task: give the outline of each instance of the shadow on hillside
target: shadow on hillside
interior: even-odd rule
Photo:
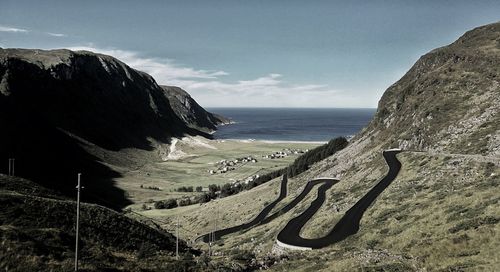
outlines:
[[[59,64],[44,70],[38,65],[17,59],[9,59],[4,66],[0,65],[0,76],[8,82],[1,88],[7,92],[0,93],[0,171],[7,174],[8,158],[16,158],[16,175],[30,179],[49,188],[60,191],[69,196],[74,198],[77,173],[83,173],[82,180],[85,189],[84,200],[99,203],[115,209],[121,208],[131,203],[127,198],[124,191],[115,187],[114,179],[120,177],[119,173],[112,170],[83,148],[78,138],[70,136],[71,134],[107,150],[118,151],[128,148],[134,148],[151,151],[155,148],[148,139],[154,139],[163,143],[169,143],[171,137],[185,134],[211,136],[190,128],[173,112],[163,91],[146,75],[131,69],[126,72],[117,68],[108,73],[95,56],[74,55],[73,66]]]
[[[85,188],[82,195],[82,201],[98,203],[114,209],[119,209],[132,203],[126,197],[124,191],[114,186],[114,178],[120,177],[120,174],[101,163],[98,159],[85,151],[76,140],[55,128],[48,128],[37,122],[23,123],[27,125],[13,124],[12,120],[0,117],[3,131],[0,135],[1,148],[0,153],[0,171],[8,174],[8,158],[15,158],[15,175],[31,180],[45,187],[58,191],[71,198],[76,198],[77,173],[82,173],[82,184]],[[18,116],[13,122],[21,122],[24,120]]]

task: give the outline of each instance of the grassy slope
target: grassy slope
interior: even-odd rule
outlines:
[[[68,271],[72,269],[74,254],[74,227],[76,206],[74,201],[68,200],[55,193],[23,179],[8,177],[0,174],[0,204],[2,208],[0,215],[0,237],[2,246],[0,248],[0,268],[9,271]],[[84,271],[101,271],[107,267],[115,269],[128,271],[142,269],[146,271],[156,271],[166,267],[164,263],[172,262],[172,254],[175,250],[175,237],[164,231],[152,228],[120,214],[101,206],[90,204],[81,204],[81,266]],[[181,252],[193,252],[181,241]]]
[[[420,270],[443,271],[481,270],[492,271],[500,267],[500,245],[498,237],[500,214],[499,197],[500,193],[499,122],[498,69],[500,24],[483,27],[467,34],[453,45],[436,50],[425,56],[398,83],[391,86],[382,99],[377,116],[370,126],[354,139],[348,147],[332,157],[317,164],[309,171],[290,180],[290,195],[296,194],[308,179],[321,176],[341,177],[341,181],[330,190],[326,204],[303,230],[303,237],[319,237],[332,228],[336,221],[384,175],[387,168],[381,154],[383,149],[400,145],[411,150],[398,155],[403,165],[401,173],[368,210],[362,220],[360,232],[341,242],[328,248],[310,252],[287,252],[289,261],[279,262],[271,268],[275,271],[347,271],[351,270],[376,271],[403,271]],[[195,232],[204,233],[212,227],[217,208],[220,212],[219,227],[236,225],[253,217],[262,207],[264,202],[276,198],[279,182],[275,181],[242,194],[199,206],[184,213],[186,224]],[[306,208],[314,196],[310,196],[293,210],[267,225],[257,227],[249,231],[228,236],[216,249],[227,253],[236,247],[252,250],[262,258],[283,253],[273,245],[276,235],[289,219]]]
[[[321,268],[325,271],[338,270],[365,269],[376,267],[384,267],[390,271],[390,267],[399,267],[404,270],[418,270],[425,269],[445,271],[462,268],[491,270],[499,264],[497,253],[500,249],[497,237],[500,210],[498,204],[500,192],[499,185],[499,158],[481,158],[458,155],[433,155],[417,152],[408,152],[398,155],[403,165],[402,171],[393,184],[386,189],[364,216],[361,222],[361,229],[357,234],[329,248],[306,254],[312,260],[305,262],[297,260],[281,267],[277,266],[274,270],[283,271],[287,267],[306,271],[320,256],[328,256]],[[355,173],[346,173],[341,182],[333,188],[326,204],[305,227],[302,234],[305,237],[319,237],[330,229],[345,211],[373,186],[376,181],[370,171],[360,169]],[[384,171],[384,167],[373,161],[361,164],[374,167],[377,171]],[[360,182],[359,174],[367,176],[361,180],[367,183]],[[498,165],[493,168],[491,163]]]
[[[272,267],[275,271],[308,270],[340,271],[381,267],[408,270],[418,270],[422,269],[441,270],[464,268],[491,270],[499,264],[497,253],[500,249],[497,237],[500,210],[498,204],[500,192],[499,181],[499,158],[456,155],[432,155],[420,152],[406,152],[398,156],[403,164],[402,171],[396,180],[377,200],[362,219],[360,232],[342,242],[322,250],[305,253],[287,253],[292,260]],[[189,239],[214,228],[215,216],[219,210],[218,227],[227,227],[247,221],[256,215],[255,211],[262,208],[265,202],[274,199],[277,195],[279,183],[278,178],[271,183],[262,185],[251,191],[187,209],[179,210],[181,222],[190,232],[184,231],[183,236]],[[304,228],[302,235],[306,237],[319,237],[327,233],[344,212],[369,190],[385,173],[386,167],[380,155],[366,161],[358,161],[361,165],[344,174],[341,182],[334,186],[329,193],[326,204]],[[253,251],[262,258],[273,252],[274,239],[286,222],[304,210],[314,198],[313,193],[295,209],[266,225],[226,237],[216,250],[228,253],[235,248]],[[307,180],[316,176],[326,176],[324,165],[318,164],[309,173],[290,180],[291,196],[284,200],[284,204],[298,194]],[[151,210],[150,215],[162,216]]]

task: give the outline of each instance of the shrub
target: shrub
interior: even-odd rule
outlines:
[[[348,143],[347,139],[343,137],[339,137],[329,141],[327,144],[317,147],[305,153],[296,159],[292,165],[288,167],[287,172],[289,177],[293,177],[309,169],[311,165],[328,157],[332,155],[346,147]]]
[[[499,218],[494,217],[490,216],[486,216],[486,217],[475,218],[461,222],[456,225],[448,230],[451,233],[455,233],[462,230],[468,230],[473,228],[477,228],[482,225],[493,224],[497,224],[500,220]]]
[[[190,198],[182,198],[184,199],[180,199],[178,205],[181,206],[187,206],[193,204]]]
[[[228,182],[221,187],[221,197],[224,197],[232,195],[240,191],[238,190],[230,184]]]
[[[154,186],[147,186],[147,187],[142,185],[141,186],[140,188],[143,188],[151,190],[161,191],[162,190],[158,187]]]
[[[379,241],[375,239],[371,239],[373,240],[368,240],[367,243],[367,248],[370,249],[374,249],[379,243]]]
[[[216,192],[220,191],[221,188],[219,188],[221,187],[215,184],[212,184],[208,186],[209,191],[210,193],[215,195]]]
[[[494,172],[495,168],[495,164],[492,162],[487,162],[485,169],[485,176],[489,176]]]
[[[231,251],[231,255],[232,259],[242,261],[249,261],[256,257],[255,256],[252,252],[247,250],[234,249]]]
[[[181,192],[193,192],[193,186],[184,186],[177,188],[176,191]]]
[[[196,197],[194,203],[205,203],[210,201],[211,199],[210,194],[208,193],[204,193]]]
[[[157,209],[169,209],[173,208],[178,207],[177,201],[174,199],[166,199],[168,200],[159,201],[155,202],[154,206],[156,210]]]

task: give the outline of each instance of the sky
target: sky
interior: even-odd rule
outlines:
[[[435,48],[447,45],[472,28],[500,20],[500,1],[411,1],[407,0],[383,1],[326,1],[229,0],[131,1],[123,0],[47,1],[0,0],[0,48],[33,48],[46,49],[65,48],[98,52],[114,56],[134,68],[151,74],[159,84],[180,86],[186,90],[204,107],[272,107],[375,108],[384,91],[404,74],[420,56]]]

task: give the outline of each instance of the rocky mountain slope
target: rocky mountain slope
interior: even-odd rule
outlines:
[[[172,86],[160,86],[165,92],[171,107],[181,119],[191,127],[195,129],[207,132],[211,132],[215,131],[218,125],[230,124],[230,120],[222,116],[208,112],[203,108],[184,90],[178,87]]]
[[[500,136],[498,132],[500,120],[500,93],[499,89],[500,59],[499,23],[481,27],[468,32],[452,44],[432,51],[421,57],[403,77],[386,91],[381,99],[374,119],[361,137],[374,137],[380,142],[386,138],[386,145],[399,146],[406,149],[469,154],[500,155]]]
[[[225,238],[215,250],[229,251],[233,248],[252,251],[260,261],[286,258],[270,268],[275,271],[496,271],[499,266],[500,244],[497,239],[500,222],[500,157],[499,150],[500,128],[499,112],[500,106],[500,23],[494,23],[468,32],[452,44],[432,51],[419,59],[406,75],[387,89],[379,103],[378,111],[371,123],[349,143],[347,147],[333,156],[314,165],[306,172],[288,181],[290,194],[284,203],[294,198],[311,178],[334,177],[341,179],[327,193],[326,202],[300,232],[303,238],[317,238],[326,235],[350,207],[365,195],[388,172],[381,151],[398,146],[406,150],[397,155],[402,164],[400,173],[391,185],[383,191],[361,219],[360,230],[354,235],[327,248],[305,252],[292,252],[275,245],[275,238],[287,222],[304,211],[315,198],[314,194],[303,201],[293,210],[281,216],[272,222]],[[191,223],[188,227],[203,233],[210,231],[210,224],[204,228],[204,222],[211,222],[214,212],[220,211],[220,228],[241,224],[252,219],[265,203],[271,202],[279,191],[279,179],[238,195],[222,199],[215,203],[208,203],[182,215]]]
[[[5,162],[9,158],[16,158],[16,174],[40,182],[46,186],[68,193],[73,193],[76,174],[81,171],[86,178],[88,192],[102,199],[111,199],[122,206],[128,203],[122,191],[114,187],[111,179],[121,175],[109,165],[124,167],[160,159],[171,137],[194,135],[211,136],[204,131],[215,129],[214,124],[206,121],[215,117],[198,107],[197,114],[186,119],[184,113],[172,108],[169,98],[175,96],[160,87],[151,76],[131,68],[122,62],[112,57],[85,51],[54,50],[0,49],[0,122],[2,126],[0,137],[0,160]],[[135,150],[157,152],[158,156],[141,157]],[[7,173],[6,164],[2,163],[1,171]]]
[[[342,251],[341,265],[331,261],[324,266],[326,271],[336,265],[353,268],[360,264],[367,269],[405,270],[458,271],[494,270],[499,267],[498,256],[500,245],[496,238],[500,224],[500,152],[500,22],[476,28],[466,33],[452,44],[436,49],[421,57],[401,79],[387,89],[380,101],[375,117],[366,129],[354,138],[348,147],[335,156],[316,165],[304,178],[315,176],[337,176],[342,180],[330,193],[330,203],[309,224],[318,228],[303,229],[305,237],[318,236],[336,222],[340,216],[377,183],[387,170],[381,158],[381,151],[386,148],[399,147],[406,151],[397,156],[402,163],[402,169],[395,182],[384,191],[362,219],[360,231],[355,235],[332,247],[329,252]]]

